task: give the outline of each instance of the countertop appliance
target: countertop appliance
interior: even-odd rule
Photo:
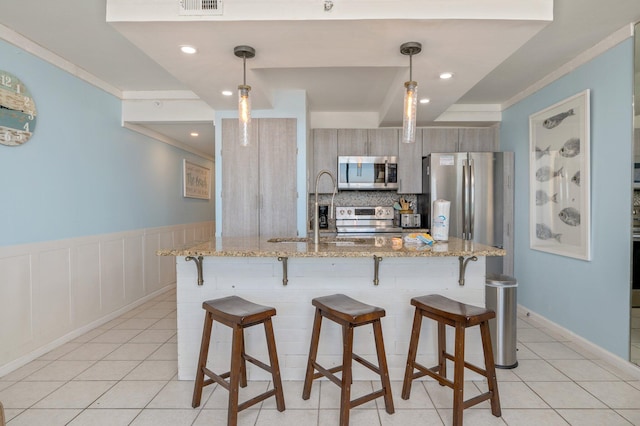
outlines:
[[[413,213],[399,213],[398,215],[399,219],[399,223],[402,228],[421,228],[421,215]]]
[[[397,165],[397,158],[394,156],[338,156],[338,189],[343,190],[398,190]]]
[[[513,152],[460,152],[458,153],[433,153],[423,159],[423,193],[418,195],[418,207],[423,219],[423,224],[429,227],[433,200],[442,199],[450,201],[449,235],[504,249],[504,210],[506,205],[513,206]],[[487,257],[487,273],[506,273],[512,271],[512,267],[506,268],[502,257]],[[508,262],[512,261],[510,256]]]
[[[392,206],[386,207],[376,206],[378,207],[336,207],[336,229],[339,236],[373,236],[382,234],[389,235],[396,234],[401,236],[402,228],[394,225],[393,221],[394,215],[394,210]]]

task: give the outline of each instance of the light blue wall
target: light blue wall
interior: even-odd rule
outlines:
[[[24,145],[16,147],[0,146],[0,246],[46,241],[145,228],[214,220],[214,200],[183,199],[182,194],[182,162],[184,157],[207,167],[214,167],[212,162],[121,127],[121,103],[119,99],[47,63],[12,45],[0,40],[0,69],[12,73],[26,84],[35,99],[38,116],[37,127],[33,137]]]
[[[306,235],[307,231],[306,219],[307,215],[307,184],[306,180],[307,166],[307,115],[306,92],[302,90],[282,90],[273,93],[273,109],[265,110],[253,110],[251,114],[252,118],[295,118],[297,122],[297,169],[296,180],[298,196],[296,205],[297,209],[297,230],[299,235]],[[221,144],[216,144],[215,160],[217,165],[216,174],[216,236],[221,236],[222,224],[222,165],[223,159],[221,153]],[[222,141],[222,119],[233,118],[238,118],[237,110],[229,110],[227,111],[216,111],[215,126],[215,141]]]
[[[629,348],[630,301],[631,199],[633,132],[632,112],[633,76],[633,42],[628,39],[504,111],[501,129],[501,149],[516,151],[515,206],[515,275],[519,282],[518,301],[522,305],[621,357],[628,358]],[[529,115],[586,89],[591,89],[591,211],[592,261],[584,261],[529,249]]]

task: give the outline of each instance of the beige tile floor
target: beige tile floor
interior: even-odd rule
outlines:
[[[226,390],[211,385],[205,391],[200,409],[191,408],[192,382],[176,380],[177,369],[175,293],[169,292],[54,350],[0,379],[0,400],[4,405],[9,426],[28,425],[40,426],[73,425],[172,425],[226,425]],[[502,418],[492,417],[487,402],[464,411],[465,425],[640,425],[640,374],[630,374],[629,370],[603,361],[579,345],[527,317],[518,317],[518,368],[511,370],[499,370],[498,375],[502,409]],[[415,382],[410,401],[400,399],[401,382],[392,382],[396,412],[392,415],[386,414],[382,400],[374,400],[351,411],[351,425],[451,425],[452,392],[432,381]],[[338,425],[339,388],[329,382],[315,382],[308,402],[301,399],[302,382],[288,381],[283,384],[287,409],[284,413],[277,412],[273,397],[239,414],[239,425]],[[254,381],[241,391],[241,399],[265,390],[271,383]],[[470,382],[465,383],[465,396],[486,390],[485,382]],[[354,383],[354,395],[365,393],[378,383],[360,381]]]

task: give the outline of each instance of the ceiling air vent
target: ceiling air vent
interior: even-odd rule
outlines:
[[[180,10],[180,15],[187,16],[197,16],[218,15],[222,15],[222,0],[179,0]]]

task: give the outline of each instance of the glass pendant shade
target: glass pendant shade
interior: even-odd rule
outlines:
[[[251,110],[250,93],[251,87],[246,84],[246,58],[255,58],[255,50],[252,46],[241,45],[234,48],[234,54],[235,56],[243,59],[243,84],[238,86],[238,103],[239,133],[239,141],[241,146],[246,147],[250,144],[251,116]]]
[[[241,146],[248,146],[249,144],[251,121],[251,106],[249,94],[251,87],[247,85],[238,85],[238,91],[239,99],[238,105],[239,127],[239,139]]]
[[[416,125],[417,103],[417,82],[413,81],[409,81],[405,83],[405,93],[403,107],[403,117],[402,140],[403,143],[415,143]]]

